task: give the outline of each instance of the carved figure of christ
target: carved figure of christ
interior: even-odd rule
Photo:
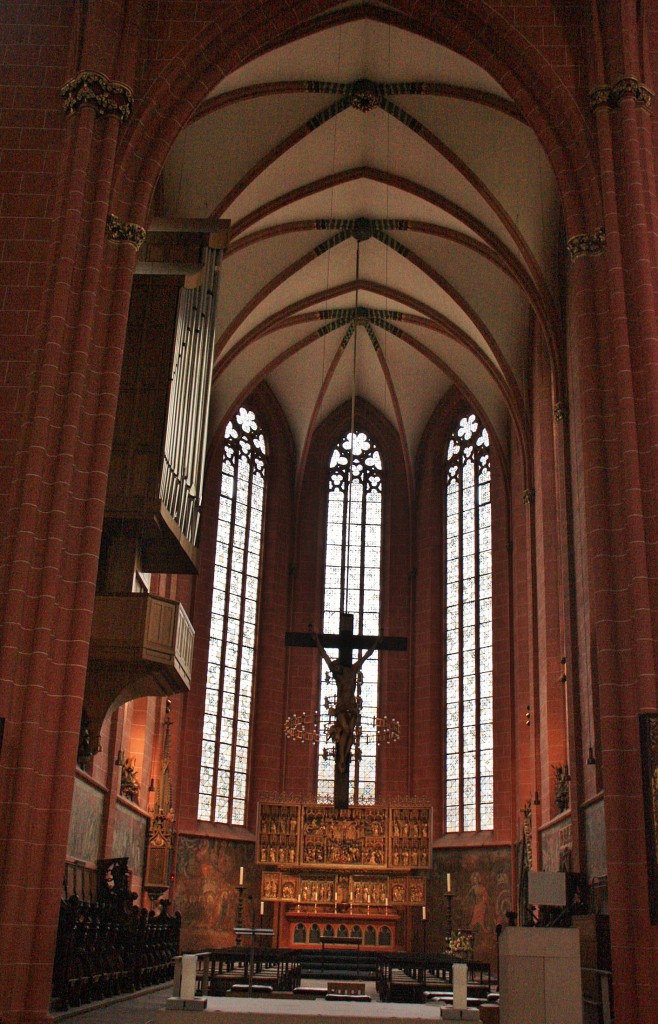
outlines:
[[[334,804],[335,808],[347,808],[349,804],[349,768],[359,712],[356,693],[358,672],[365,661],[377,650],[407,650],[407,639],[402,637],[373,637],[353,634],[353,615],[341,613],[339,634],[316,634],[311,631],[304,633],[286,632],[286,645],[298,647],[317,647],[337,684],[337,699],[334,719],[328,732],[335,745]],[[338,647],[339,659],[330,659],[325,647]],[[353,650],[366,650],[356,662],[352,662]]]

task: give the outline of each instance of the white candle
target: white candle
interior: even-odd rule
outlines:
[[[239,872],[239,885],[242,886],[244,882],[244,868],[245,867],[241,866]]]
[[[389,900],[388,897],[385,897],[385,905],[387,908],[389,904]]]
[[[422,907],[422,920],[425,921],[426,921],[426,913],[427,915],[426,907],[424,904]]]
[[[260,904],[260,912],[261,918],[264,914],[264,909],[265,909],[264,905],[264,901],[261,901]]]
[[[451,875],[449,871],[447,874],[447,892],[451,894]]]

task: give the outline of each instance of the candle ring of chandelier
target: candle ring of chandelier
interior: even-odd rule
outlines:
[[[318,746],[321,740],[328,745],[323,748],[322,755],[325,760],[335,757],[335,744],[330,740],[331,721],[336,715],[336,704],[327,696],[323,702],[329,717],[322,730],[319,711],[310,711],[288,716],[284,724],[284,734],[287,739],[303,743],[308,742]],[[361,742],[370,743],[375,742],[377,746],[399,742],[401,732],[400,721],[392,717],[375,715],[365,729],[362,725],[361,716],[363,703],[360,693],[362,678],[360,671],[357,676],[357,691],[356,702],[358,710],[357,724],[354,730],[354,741],[353,756],[355,760],[361,760]],[[332,682],[331,674],[327,671],[326,678],[327,682]]]

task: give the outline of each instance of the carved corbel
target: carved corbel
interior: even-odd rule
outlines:
[[[604,85],[596,88],[590,92],[590,107],[593,112],[602,107],[607,107],[611,109],[618,109],[621,100],[629,96],[635,99],[636,103],[647,110],[651,108],[654,93],[650,88],[636,78],[630,76],[619,79],[613,86]]]
[[[109,240],[116,242],[128,242],[138,253],[146,238],[146,229],[135,223],[122,223],[115,214],[109,214],[107,218],[106,233]]]
[[[134,102],[133,94],[129,87],[122,83],[110,80],[101,72],[83,71],[65,83],[61,90],[65,111],[70,114],[74,113],[82,106],[92,106],[98,116],[111,115],[118,116],[122,122],[126,122],[131,114]]]
[[[572,261],[580,257],[587,255],[597,255],[603,252],[606,246],[606,238],[605,229],[602,227],[592,234],[581,234],[573,236],[567,241],[567,250]]]

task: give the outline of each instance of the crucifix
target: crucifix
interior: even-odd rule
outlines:
[[[407,639],[403,637],[378,637],[354,635],[353,615],[342,613],[340,617],[340,630],[338,634],[317,634],[313,632],[287,632],[285,639],[286,646],[299,647],[317,647],[328,667],[337,685],[337,700],[334,718],[328,734],[335,744],[334,803],[335,808],[347,808],[349,804],[349,767],[359,713],[357,698],[357,675],[363,663],[377,650],[407,650]],[[339,652],[338,659],[330,659],[325,647],[337,647]],[[367,652],[353,663],[352,658],[354,649]]]

